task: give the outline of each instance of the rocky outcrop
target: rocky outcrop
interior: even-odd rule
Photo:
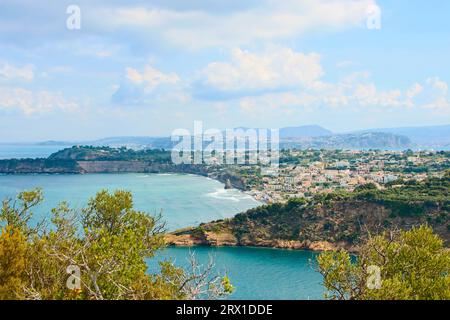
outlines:
[[[83,172],[82,170],[76,161],[70,160],[61,160],[39,159],[28,159],[18,160],[14,159],[12,160],[0,160],[0,173],[9,174],[23,174],[40,173],[44,174],[61,173],[74,174]]]
[[[97,173],[185,173],[206,176],[218,180],[226,185],[226,189],[233,187],[242,190],[246,190],[246,181],[238,174],[219,165],[195,164],[174,164],[172,161],[172,152],[165,150],[134,150],[123,148],[95,147],[88,146],[74,146],[70,148],[66,148],[54,153],[45,159],[18,159],[0,160],[0,173],[7,174],[26,174],[31,173],[36,174],[45,173],[74,174]]]
[[[231,233],[226,232],[222,233],[213,233],[209,232],[205,233],[205,237],[197,237],[191,233],[176,234],[176,232],[165,235],[166,244],[170,246],[190,247],[195,246],[210,246],[214,247],[229,246],[242,246],[265,247],[284,249],[299,250],[325,251],[345,249],[351,252],[357,252],[357,247],[343,241],[335,243],[324,241],[304,241],[284,240],[278,239],[272,240],[244,241],[240,241]]]
[[[226,183],[225,184],[225,189],[232,189],[233,188],[231,183],[230,179],[227,179]]]
[[[47,159],[22,159],[0,160],[0,173],[7,174],[76,174],[99,173],[180,173],[193,174],[210,177],[219,181],[225,184],[227,188],[236,188],[242,190],[246,189],[245,180],[241,177],[226,171],[221,171],[216,167],[201,165],[182,164],[178,165],[170,163],[161,163],[150,161],[128,160],[86,160],[58,159],[51,158]]]
[[[207,176],[208,174],[206,167],[197,165],[176,165],[168,163],[156,163],[148,161],[117,161],[114,160],[110,161],[77,161],[78,166],[81,168],[82,173],[169,173],[186,173]]]
[[[227,170],[216,170],[213,168],[208,174],[209,178],[215,179],[229,186],[227,187],[230,188],[235,188],[244,191],[248,189],[247,184],[245,178],[244,178],[233,172],[231,172]]]
[[[316,251],[338,250],[342,248],[355,253],[358,247],[367,237],[369,233],[378,234],[387,229],[409,229],[417,225],[427,224],[433,227],[435,233],[442,237],[448,245],[450,241],[450,232],[448,226],[448,217],[445,209],[438,205],[433,207],[430,203],[423,215],[399,216],[394,213],[392,208],[387,205],[379,203],[354,199],[344,199],[323,203],[291,202],[284,205],[280,204],[259,207],[240,214],[230,219],[203,224],[196,228],[171,233],[166,240],[169,245],[180,246],[200,245],[213,246],[249,246],[268,247],[288,249],[304,249]]]

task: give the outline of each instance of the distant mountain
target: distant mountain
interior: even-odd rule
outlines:
[[[316,137],[329,136],[333,134],[331,131],[317,125],[306,125],[308,126],[289,127],[281,128],[280,131],[280,139],[289,138],[312,137]]]
[[[36,143],[36,145],[43,146],[70,146],[78,143],[64,141],[60,141],[48,140],[50,141],[45,141]]]
[[[131,136],[129,137],[113,137],[105,138],[93,141],[87,144],[94,146],[103,146],[118,147],[125,146],[129,148],[136,149],[140,149],[144,147],[154,149],[169,149],[172,147],[172,143],[170,137],[135,137]]]
[[[401,150],[413,147],[413,145],[408,137],[391,133],[375,132],[365,132],[367,133],[345,134],[338,134],[329,136],[298,138],[294,138],[281,140],[280,144],[282,148],[289,148],[306,149],[310,148],[315,149],[371,149],[394,150]]]
[[[450,125],[442,125],[440,126],[407,127],[389,128],[373,129],[360,131],[357,133],[372,132],[383,132],[407,136],[412,142],[414,144],[421,148],[435,148],[450,147]]]
[[[391,133],[379,132],[369,132],[346,134],[334,134],[330,131],[318,126],[303,126],[299,127],[284,128],[280,129],[280,146],[283,148],[293,148],[304,149],[308,148],[321,149],[389,149],[403,149],[412,148],[415,146],[408,137],[401,135]],[[92,141],[74,142],[72,144],[68,142],[54,142],[58,144],[73,145],[105,146],[114,147],[125,147],[136,150],[143,149],[163,149],[170,150],[178,142],[172,142],[170,137],[134,137],[111,137]],[[209,144],[205,141],[204,148]],[[246,130],[247,128],[235,128]],[[46,142],[46,144],[51,144],[51,142]]]
[[[109,137],[96,140],[84,141],[46,141],[37,144],[40,145],[57,145],[70,146],[77,145],[102,146],[106,146],[118,148],[123,146],[132,149],[140,149],[144,148],[157,149],[170,149],[173,144],[171,141],[170,137],[154,137],[124,136],[122,137]]]
[[[401,149],[412,148],[450,150],[450,125],[436,126],[412,127],[384,128],[364,130],[345,134],[335,134],[329,130],[317,125],[309,125],[305,126],[280,128],[280,141],[282,147],[311,148],[324,148],[387,149]],[[156,149],[171,149],[174,144],[169,137],[111,137],[97,140],[76,142],[52,141],[42,142],[41,145],[85,145],[119,147],[124,146],[134,149],[141,149],[145,148]],[[235,129],[249,129],[243,127]]]

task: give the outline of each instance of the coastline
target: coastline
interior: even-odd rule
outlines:
[[[75,171],[77,172],[70,171],[62,172],[60,170],[49,172],[34,170],[19,170],[20,172],[9,170],[5,172],[0,165],[0,175],[13,176],[36,176],[40,175],[47,176],[71,175],[112,174],[152,174],[159,175],[170,174],[191,175],[213,180],[218,182],[221,184],[221,188],[225,191],[234,189],[251,198],[256,203],[255,208],[269,203],[260,198],[255,196],[254,192],[250,190],[245,190],[244,184],[241,180],[238,184],[235,179],[231,182],[231,188],[227,188],[227,181],[231,181],[227,174],[217,174],[217,172],[213,171],[208,172],[207,170],[199,171],[197,167],[189,168],[189,166],[160,166],[157,171],[153,166],[151,170],[138,170],[134,171],[128,170],[124,171],[118,170],[102,170],[110,163],[107,161],[103,161],[102,166],[99,168],[103,169],[98,171],[99,167],[94,167],[98,170]],[[233,217],[242,212],[240,211],[234,213]],[[190,227],[194,228],[193,224],[191,226]]]
[[[207,232],[199,233],[197,227],[188,227],[168,233],[164,236],[167,246],[172,247],[253,247],[270,248],[284,250],[302,250],[319,252],[326,251],[332,251],[344,249],[350,252],[358,252],[357,246],[351,245],[345,241],[341,241],[334,243],[327,241],[313,241],[307,240],[303,241],[275,239],[276,240],[247,240],[237,239],[233,233],[228,231],[214,232],[211,231]]]
[[[193,174],[206,177],[217,180],[224,184],[246,192],[246,184],[245,179],[239,176],[233,175],[227,172],[223,172],[214,167],[209,167],[204,165],[186,164],[158,163],[150,161],[134,160],[84,160],[39,158],[37,159],[6,159],[0,160],[0,174],[79,174],[102,173],[179,173]]]
[[[184,224],[192,226],[165,234],[167,245],[184,247],[201,246],[220,247],[224,246],[261,247],[281,249],[321,251],[337,250],[358,251],[354,242],[361,238],[360,223],[367,224],[375,230],[378,225],[387,223],[408,229],[412,225],[433,221],[434,226],[439,234],[448,240],[448,232],[439,222],[441,210],[439,205],[423,208],[424,212],[420,215],[404,216],[403,211],[410,208],[412,204],[399,200],[392,202],[389,197],[378,200],[353,197],[343,197],[319,199],[308,207],[303,201],[283,202],[277,201],[263,191],[252,189],[245,176],[223,168],[212,166],[184,164],[178,165],[168,162],[159,162],[144,160],[101,160],[97,159],[89,160],[84,156],[83,160],[75,160],[62,153],[63,159],[48,159],[0,160],[0,173],[13,175],[18,174],[43,174],[47,175],[66,174],[114,174],[125,173],[148,174],[187,174],[200,176],[220,182],[223,189],[236,189],[250,197],[256,202],[255,209],[234,212],[233,217],[199,224],[200,221],[209,221],[208,212],[204,212],[204,219]]]
[[[179,245],[169,244],[171,245],[166,245],[166,248],[182,248],[186,249],[205,248],[243,248],[266,249],[270,249],[284,251],[295,251],[316,252],[318,253],[323,252],[327,250],[314,249],[306,248],[308,247],[303,248],[297,247],[299,248],[280,247],[272,246],[268,246],[246,245],[237,245],[233,246],[229,245],[224,245],[214,246],[198,244],[192,245]]]
[[[229,244],[225,243],[213,245],[209,243],[199,242],[195,240],[190,244],[185,242],[191,241],[184,239],[174,239],[172,234],[167,234],[165,237],[167,247],[184,248],[209,247],[219,248],[228,247],[232,247],[239,248],[237,247],[260,248],[268,248],[277,250],[300,251],[322,252],[327,251],[338,251],[342,249],[346,250],[352,253],[356,253],[359,251],[356,247],[345,244],[335,244],[325,241],[308,242],[290,241],[282,240],[270,242],[266,242],[245,244]]]

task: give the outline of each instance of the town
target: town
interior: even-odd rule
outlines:
[[[309,198],[319,193],[330,193],[337,190],[352,191],[358,187],[366,185],[382,189],[388,186],[399,186],[412,180],[422,181],[430,177],[442,177],[446,170],[450,168],[450,151],[390,151],[368,150],[281,150],[280,155],[280,165],[276,175],[262,175],[261,171],[252,166],[237,166],[232,169],[245,179],[247,192],[260,201],[268,203],[278,202],[283,203],[292,198]]]

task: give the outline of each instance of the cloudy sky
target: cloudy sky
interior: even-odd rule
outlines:
[[[381,127],[450,124],[450,99],[448,88],[450,81],[450,1],[398,0],[394,1],[356,0],[133,0],[124,1],[76,0],[0,0],[0,141],[73,140],[126,135],[169,135],[175,128],[193,128],[193,120],[202,120],[206,128],[226,128],[244,126],[273,128],[309,124],[318,124],[338,132]],[[76,10],[67,12],[69,5],[76,5],[80,10],[80,29],[77,28]]]

